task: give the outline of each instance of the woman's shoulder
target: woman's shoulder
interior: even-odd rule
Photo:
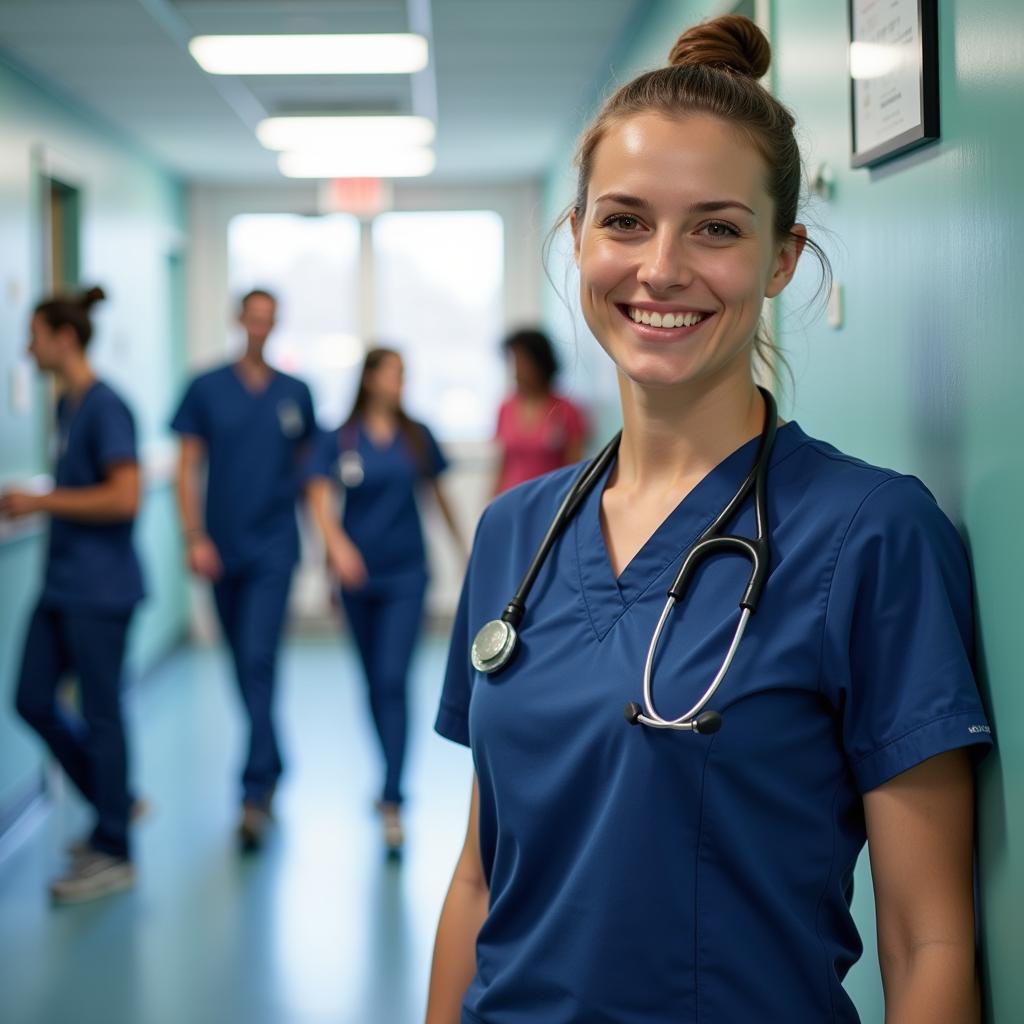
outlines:
[[[870,533],[889,535],[923,528],[944,531],[952,528],[952,524],[925,483],[915,475],[880,465],[841,450],[831,443],[809,436],[794,423],[786,425],[793,428],[798,442],[782,454],[776,468],[782,486],[790,489],[794,502],[814,511],[816,516],[837,519],[848,528],[857,527]]]
[[[546,530],[558,507],[574,481],[583,463],[579,463],[558,469],[518,484],[494,498],[485,509],[484,519],[489,527],[520,527],[530,524],[534,529]]]
[[[90,401],[82,406],[99,415],[113,412],[131,415],[131,410],[128,403],[118,390],[103,379],[97,379],[90,391],[88,397]]]

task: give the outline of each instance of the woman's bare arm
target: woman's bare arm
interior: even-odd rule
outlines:
[[[957,750],[932,757],[865,795],[864,802],[876,907],[879,957],[885,996],[885,1024],[976,1024],[981,1020],[978,981],[976,972],[973,891],[974,790],[971,765],[966,751]]]
[[[476,939],[488,910],[488,889],[481,861],[478,830],[479,784],[474,776],[466,838],[441,913],[435,944],[426,1017],[426,1024],[460,1024],[463,998],[476,969]]]

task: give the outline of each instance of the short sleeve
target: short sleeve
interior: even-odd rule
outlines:
[[[581,443],[585,440],[588,430],[586,418],[579,406],[566,398],[565,403],[565,424],[567,443],[572,444]]]
[[[435,731],[442,736],[464,746],[470,746],[469,727],[469,708],[474,670],[470,661],[471,597],[473,570],[484,521],[487,515],[486,509],[477,527],[468,568],[465,576],[452,631],[446,671],[439,708],[435,722]]]
[[[205,440],[209,440],[209,432],[198,381],[193,380],[189,385],[170,424],[172,430],[180,434],[196,436]]]
[[[97,418],[95,431],[96,455],[98,464],[106,469],[115,464],[127,462],[137,462],[136,434],[134,420],[129,408],[122,400],[111,393],[108,401],[104,403]]]
[[[969,746],[982,755],[991,744],[991,731],[983,710],[972,669],[973,645],[972,583],[965,550],[957,532],[924,486],[913,477],[891,477],[879,485],[863,500],[850,525],[839,552],[827,603],[821,685],[841,715],[841,738],[859,790],[863,794],[938,753]]]
[[[498,413],[495,430],[495,440],[503,444],[507,444],[510,427],[510,417],[512,406],[512,399],[507,399],[501,403]]]
[[[317,430],[313,437],[306,457],[302,466],[302,478],[304,482],[316,477],[324,477],[333,479],[335,475],[335,466],[339,453],[337,437],[337,431]]]
[[[427,478],[434,479],[447,469],[449,464],[432,433],[426,426],[421,424],[421,428],[424,434],[426,462],[423,475]]]
[[[300,440],[307,441],[311,440],[315,442],[319,433],[312,396],[309,387],[303,382],[299,382],[299,404],[301,409],[304,428]]]

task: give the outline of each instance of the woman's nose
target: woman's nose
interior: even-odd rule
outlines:
[[[674,236],[666,234],[654,234],[645,248],[638,276],[640,283],[645,285],[653,292],[665,292],[679,286],[685,286],[693,280],[693,274],[686,257],[684,244]]]

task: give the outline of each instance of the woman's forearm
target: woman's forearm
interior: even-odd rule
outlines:
[[[898,963],[883,963],[883,977],[885,993],[885,1024],[977,1024],[981,1021],[979,988],[973,946],[947,943],[930,943],[921,946]]]
[[[93,486],[68,488],[59,487],[39,497],[39,510],[55,517],[91,523],[112,523],[132,520],[137,513],[139,502],[138,477],[136,472],[122,479],[113,479]]]
[[[488,890],[476,880],[462,878],[456,873],[448,892],[441,915],[436,938],[431,972],[426,1024],[460,1024],[463,998],[475,972],[475,952],[477,936],[487,912]]]

